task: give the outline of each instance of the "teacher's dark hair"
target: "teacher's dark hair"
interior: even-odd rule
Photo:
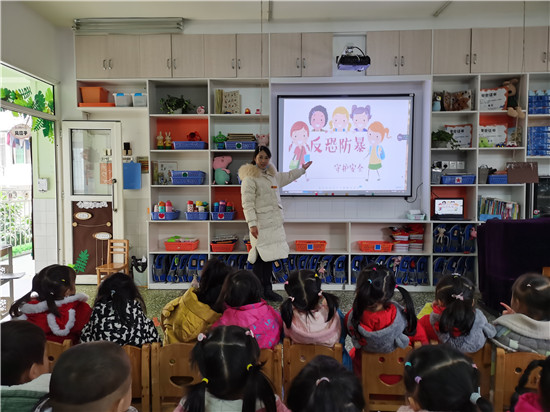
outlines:
[[[258,146],[255,150],[253,156],[253,158],[251,164],[255,165],[256,164],[255,159],[258,154],[263,151],[263,153],[264,151],[270,160],[272,156],[270,149],[266,146]]]

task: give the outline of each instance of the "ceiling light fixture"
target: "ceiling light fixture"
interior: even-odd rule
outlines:
[[[72,27],[76,35],[101,34],[140,34],[173,33],[183,33],[183,18],[173,17],[165,18],[89,18],[75,19]]]
[[[336,57],[336,64],[338,70],[346,70],[363,71],[367,69],[370,65],[371,61],[369,56],[365,55],[363,51],[359,47],[355,46],[346,46],[344,50],[342,55]],[[354,49],[359,50],[361,54],[354,54]]]

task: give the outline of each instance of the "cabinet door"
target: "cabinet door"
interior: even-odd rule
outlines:
[[[411,30],[409,31],[400,31],[399,35],[400,39],[399,44],[400,55],[399,62],[399,75],[431,74],[432,40],[432,34],[431,30]]]
[[[297,77],[301,76],[301,33],[279,33],[270,35],[270,77]]]
[[[433,74],[463,74],[470,73],[470,65],[471,29],[444,29],[442,30],[434,30],[433,61]]]
[[[268,76],[268,36],[265,34],[237,34],[236,44],[237,56],[237,77],[246,78],[259,78]]]
[[[140,36],[134,35],[111,35],[107,37],[108,47],[108,65],[109,77],[119,79],[139,77],[139,71],[140,55],[139,51],[140,43]]]
[[[205,63],[205,77],[211,78],[236,77],[236,35],[231,34],[229,35],[204,35]]]
[[[302,76],[315,77],[328,77],[332,76],[333,64],[334,57],[333,54],[333,45],[332,43],[333,37],[332,33],[302,33]]]
[[[549,27],[527,27],[525,30],[525,71],[530,72],[543,72],[548,70],[549,33]]]
[[[80,79],[108,78],[109,74],[107,71],[107,36],[75,36],[75,51],[76,77]]]
[[[398,63],[399,53],[399,31],[387,31],[383,32],[367,32],[366,51],[371,60],[371,64],[367,70],[367,75],[399,75],[399,69]]]
[[[471,49],[472,53],[471,68],[471,73],[500,73],[508,71],[509,41],[509,28],[474,28],[472,31],[472,45]]]
[[[202,34],[184,35],[186,34],[174,34],[172,37],[172,75],[174,78],[179,77],[186,77],[203,78],[205,74],[204,37]]]
[[[159,35],[140,35],[140,77],[151,78],[161,78],[172,77],[172,65],[171,42],[171,38],[170,34],[163,34]]]

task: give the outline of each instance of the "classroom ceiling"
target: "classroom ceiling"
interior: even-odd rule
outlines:
[[[152,1],[105,1],[27,1],[23,3],[58,27],[71,27],[74,18],[123,17],[182,17],[189,21],[259,21],[262,15],[264,20],[274,24],[281,23],[305,22],[309,23],[322,22],[419,20],[434,18],[434,13],[444,6],[448,6],[441,12],[441,17],[455,16],[482,15],[495,19],[495,11],[502,13],[516,13],[524,6],[522,1],[397,1],[387,0],[383,1],[361,0],[350,1],[328,0],[260,0],[238,1],[225,0],[219,1],[202,0]]]

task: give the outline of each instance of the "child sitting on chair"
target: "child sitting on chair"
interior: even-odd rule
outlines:
[[[75,292],[75,284],[76,274],[73,268],[57,264],[53,264],[44,268],[33,278],[31,291],[13,303],[9,312],[12,318],[27,320],[41,327],[46,335],[46,339],[60,343],[67,339],[71,339],[74,345],[79,342],[81,330],[88,321],[91,313],[91,307],[86,303],[89,297],[84,294]]]
[[[216,304],[217,311],[224,312],[219,320],[214,323],[212,327],[214,328],[221,325],[236,325],[253,331],[260,348],[272,348],[280,342],[282,327],[282,320],[280,314],[262,299],[263,288],[258,277],[251,272],[246,270],[240,270],[227,276]]]
[[[435,292],[435,300],[432,304],[433,311],[419,319],[419,324],[423,326],[429,339],[437,340],[441,343],[445,343],[464,353],[471,353],[476,352],[482,348],[488,338],[492,338],[496,332],[494,326],[490,325],[485,316],[480,310],[475,308],[474,293],[475,289],[473,283],[465,277],[457,274],[443,276],[437,284]]]
[[[236,326],[221,326],[213,329],[207,337],[201,333],[198,337],[198,341],[191,353],[191,361],[197,365],[203,381],[189,387],[186,396],[182,399],[174,412],[202,412],[243,411],[290,412],[274,394],[272,385],[262,371],[262,364],[259,360],[260,354],[260,349],[252,331]]]
[[[199,333],[204,333],[222,315],[212,309],[219,296],[224,280],[231,271],[231,268],[222,261],[216,258],[211,258],[205,265],[201,273],[199,286],[196,290],[192,285],[184,294],[165,305],[162,311],[162,325],[164,332],[164,344],[195,341]]]
[[[550,356],[543,360],[534,360],[530,362],[519,381],[514,394],[512,395],[510,412],[544,412],[550,410]],[[537,367],[541,367],[539,384],[537,392],[528,391],[524,390],[532,371]]]
[[[124,273],[116,273],[104,278],[99,287],[90,319],[83,329],[81,335],[81,341],[86,342],[104,340],[114,342],[120,345],[131,345],[140,347],[144,344],[159,341],[159,336],[156,328],[152,320],[146,317],[146,307],[142,297],[132,278]]]
[[[13,320],[0,324],[1,342],[1,387],[0,392],[3,412],[14,412],[29,411],[48,391],[50,379],[49,366],[46,350],[46,339],[44,331],[38,326],[23,320]]]
[[[528,273],[517,278],[512,287],[512,297],[510,306],[501,303],[505,308],[502,315],[493,322],[496,327],[496,335],[492,340],[492,342],[508,351],[517,352],[537,352],[546,356],[550,351],[550,278],[534,273]]]
[[[112,342],[101,341],[81,344],[74,346],[62,353],[55,365],[51,378],[49,395],[37,408],[36,412],[92,411],[111,412],[138,411],[131,406],[131,388],[132,378],[130,361],[122,347]]]
[[[320,354],[309,362],[292,381],[287,398],[287,406],[294,412],[360,412],[364,410],[365,401],[360,380],[335,359]]]
[[[405,362],[403,381],[406,389],[406,398],[409,405],[400,407],[397,412],[428,411],[436,411],[489,412],[493,411],[492,404],[478,393],[479,372],[471,359],[459,351],[447,345],[426,345],[412,351]]]
[[[405,304],[405,308],[392,300],[396,286],[395,275],[384,265],[372,264],[362,270],[358,276],[354,302],[352,308],[345,318],[348,333],[351,337],[354,347],[350,352],[355,373],[360,377],[361,371],[361,350],[369,352],[389,353],[398,348],[403,348],[417,341],[424,344],[429,342],[422,327],[418,325],[411,296],[403,287],[397,286]]]

